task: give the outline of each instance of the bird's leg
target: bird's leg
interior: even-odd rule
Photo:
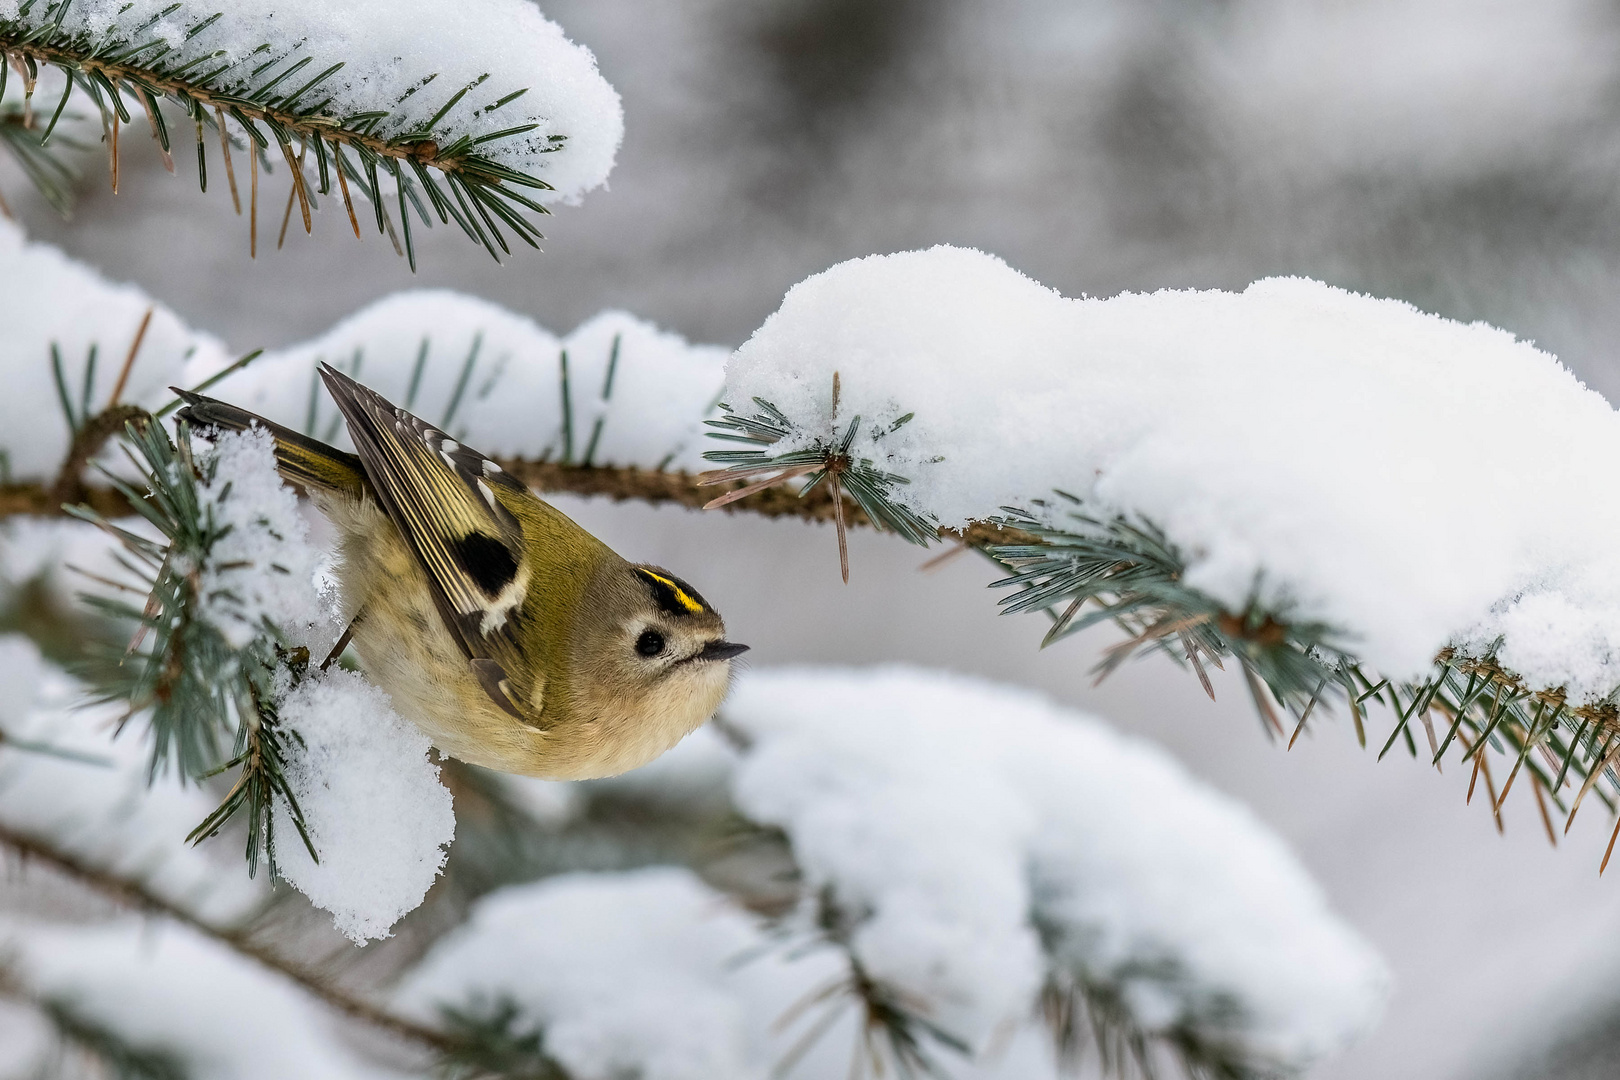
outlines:
[[[320,670],[325,671],[338,659],[351,641],[355,628],[367,614],[367,606],[363,605],[351,620],[325,659],[320,666]]]

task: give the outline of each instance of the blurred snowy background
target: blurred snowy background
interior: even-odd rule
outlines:
[[[118,197],[92,157],[74,222],[61,223],[4,161],[0,185],[30,233],[150,293],[239,350],[306,340],[374,298],[410,285],[444,285],[492,299],[563,333],[604,307],[623,307],[697,341],[739,345],[796,281],[843,258],[945,242],[982,247],[1069,296],[1166,287],[1237,287],[1265,274],[1304,274],[1462,319],[1484,319],[1539,342],[1613,400],[1620,388],[1620,22],[1613,0],[820,0],[549,1],[545,10],[591,48],[625,101],[627,135],[611,189],[551,219],[547,254],[524,253],[503,269],[451,229],[419,235],[417,276],[375,235],[356,244],[328,207],[312,240],[296,233],[249,263],[246,230],[222,192],[198,195],[192,176],[169,177],[144,141],[126,151]],[[840,587],[830,529],[558,500],[627,556],[678,567],[722,609],[759,664],[904,660],[1036,687],[1165,744],[1199,774],[1248,803],[1293,843],[1338,909],[1388,957],[1399,981],[1386,1022],[1367,1041],[1317,1073],[1324,1080],[1401,1077],[1570,1080],[1615,1075],[1620,1054],[1620,882],[1596,877],[1607,824],[1595,813],[1554,853],[1527,799],[1510,801],[1501,838],[1484,806],[1464,807],[1465,776],[1358,750],[1348,723],[1331,724],[1287,754],[1267,741],[1240,685],[1226,680],[1212,706],[1192,679],[1159,659],[1131,666],[1097,689],[1087,673],[1109,630],[1038,653],[1039,621],[995,618],[987,565],[966,558],[923,575],[918,552],[886,537],[853,536],[851,586]],[[1457,432],[1459,466],[1489,432]],[[1276,417],[1280,447],[1306,417]]]

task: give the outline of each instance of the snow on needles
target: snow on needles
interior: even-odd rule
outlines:
[[[276,469],[273,438],[262,429],[222,435],[209,457],[210,478],[199,490],[200,507],[221,533],[200,571],[199,613],[239,650],[272,627],[289,632],[302,644],[336,640],[336,632],[331,623],[330,602],[323,602],[315,583],[323,554],[309,542],[309,527],[300,512],[296,494],[283,483]]]
[[[231,64],[208,84],[239,94],[258,88],[296,64],[304,65],[282,84],[288,94],[335,63],[343,66],[309,92],[280,106],[291,111],[318,106],[319,114],[340,119],[378,111],[385,116],[371,132],[386,139],[417,132],[436,119],[430,135],[442,146],[532,124],[533,130],[479,144],[478,153],[549,183],[555,190],[547,198],[571,203],[606,181],[623,136],[620,97],[598,72],[591,51],[574,43],[529,0],[359,0],[338,5],[319,0],[258,0],[228,4],[187,0],[74,0],[61,23],[64,32],[85,34],[93,43],[112,32],[141,29],[140,40],[162,41],[170,49],[161,56],[169,70],[191,68],[208,57],[207,69]],[[26,25],[48,24],[61,13],[37,2],[29,16],[20,15],[24,0],[0,0],[0,21],[23,19]],[[210,25],[193,36],[187,32],[206,19]],[[267,56],[274,58],[270,70],[260,70]]]
[[[316,905],[333,913],[336,928],[357,943],[387,935],[392,924],[420,904],[442,867],[456,827],[451,795],[439,780],[439,768],[426,757],[431,745],[426,735],[392,710],[388,696],[356,673],[335,669],[325,673],[311,672],[278,700],[279,723],[297,738],[289,740],[286,774],[321,861],[313,861],[297,834],[284,803],[276,804],[277,865],[280,873]]]
[[[1367,297],[1299,278],[1262,280],[1241,292],[1176,291],[1069,300],[976,250],[939,248],[844,262],[799,284],[728,365],[725,400],[745,411],[755,395],[773,403],[801,426],[794,445],[842,433],[856,414],[863,420],[851,452],[907,479],[895,498],[949,526],[994,516],[1007,504],[1035,511],[1059,489],[1082,499],[1088,514],[1144,518],[1163,528],[1190,564],[1185,582],[1237,611],[1256,598],[1273,611],[1334,626],[1344,647],[1392,679],[1416,678],[1448,643],[1483,648],[1505,635],[1499,661],[1539,687],[1565,686],[1575,700],[1603,696],[1620,683],[1620,510],[1611,469],[1620,456],[1620,416],[1549,355],[1499,329],[1429,316],[1402,302]],[[834,371],[842,378],[838,417],[829,416]],[[907,412],[916,417],[893,433],[878,434]]]
[[[503,890],[479,901],[468,924],[440,941],[402,986],[399,997],[412,1011],[430,1017],[439,1004],[465,1009],[469,1002],[511,1001],[525,1022],[544,1029],[546,1049],[578,1080],[633,1076],[647,1080],[764,1080],[771,1024],[805,991],[837,971],[826,956],[812,957],[796,965],[778,955],[760,955],[764,938],[752,919],[681,868],[653,868],[616,875],[573,874]]]
[[[930,1003],[933,1021],[982,1048],[999,1027],[1029,1015],[1049,971],[1086,984],[1115,986],[1135,1023],[1149,1032],[1189,1031],[1211,1046],[1236,1045],[1292,1071],[1334,1052],[1372,1025],[1381,1009],[1387,978],[1377,955],[1331,913],[1321,892],[1282,843],[1240,805],[1197,782],[1165,754],[1027,692],[947,674],[894,668],[855,673],[808,669],[749,673],[724,708],[724,716],[752,741],[734,780],[734,796],[746,816],[787,830],[811,894],[830,886],[841,905],[870,914],[854,931],[853,948],[871,973]]]
[[[0,335],[0,377],[6,389],[0,399],[0,481],[52,479],[66,456],[71,435],[53,373],[51,347],[55,343],[61,358],[68,402],[79,420],[87,403],[92,414],[104,408],[146,310],[153,307],[153,316],[120,401],[157,408],[169,399],[167,386],[180,380],[188,356],[197,364],[216,367],[225,362],[221,344],[186,327],[175,314],[132,285],[115,284],[51,246],[27,241],[20,227],[0,215],[0,317],[6,332]],[[88,367],[92,346],[96,351],[95,367]]]
[[[752,671],[743,676],[723,715],[739,746],[719,779],[749,821],[783,829],[803,878],[803,903],[774,928],[759,924],[682,869],[565,876],[504,890],[478,902],[467,925],[437,945],[401,989],[402,1002],[426,1017],[437,1006],[517,1005],[521,1030],[544,1029],[546,1047],[580,1080],[635,1074],[653,1080],[748,1080],[769,1075],[824,1020],[834,1024],[791,1074],[813,1080],[846,1076],[861,1026],[849,1008],[849,958],[826,941],[818,904],[829,895],[848,924],[850,954],[897,1002],[972,1047],[970,1062],[923,1035],[924,1048],[957,1077],[1044,1080],[1061,1074],[1038,1020],[1043,987],[1086,985],[1119,1004],[1134,1030],[1193,1042],[1260,1075],[1296,1075],[1369,1029],[1381,1011],[1388,980],[1380,959],[1339,919],[1287,848],[1240,805],[1204,786],[1163,753],[1032,694],[940,672],[891,668]],[[662,781],[684,791],[691,774],[714,775],[712,745]]]
[[[315,365],[323,360],[353,375],[392,401],[489,455],[652,468],[703,469],[704,419],[714,414],[728,351],[716,346],[696,345],[621,311],[603,311],[562,339],[527,318],[485,301],[446,290],[411,290],[380,299],[312,341],[267,354],[208,392],[324,441],[350,447],[340,415],[320,384]],[[193,384],[215,371],[199,363],[187,372]],[[567,406],[563,396],[566,363]]]
[[[284,740],[287,777],[320,860],[312,860],[294,826],[287,806],[278,800],[275,811],[276,863],[281,874],[318,906],[330,911],[339,930],[357,942],[384,936],[399,918],[419,905],[443,865],[455,825],[450,793],[439,781],[439,768],[428,760],[429,738],[392,710],[388,696],[355,673],[311,667],[296,682],[281,668],[273,696],[280,727],[293,738]],[[202,613],[240,650],[272,626],[319,661],[338,635],[330,596],[322,596],[316,580],[322,554],[311,542],[295,496],[277,474],[272,439],[262,429],[222,435],[208,461],[213,477],[200,494],[216,525],[229,525],[201,569]]]

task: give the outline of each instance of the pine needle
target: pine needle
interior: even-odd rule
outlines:
[[[822,466],[817,462],[789,469],[718,497],[703,505],[704,510],[715,509],[729,504],[785,481],[808,473]],[[718,483],[735,477],[720,477],[706,483]]]
[[[1429,710],[1425,707],[1420,718],[1424,728],[1431,751],[1432,759],[1438,772],[1444,773],[1439,759],[1440,755],[1436,735]]]
[[[1600,758],[1589,772],[1573,804],[1563,831],[1567,835],[1575,817],[1584,799],[1600,778],[1614,763],[1620,755],[1620,740],[1612,736],[1600,753]]]
[[[119,145],[120,119],[115,108],[111,116],[111,141],[110,155],[111,187],[114,194],[118,194],[120,156]]]
[[[304,168],[309,144],[305,141],[296,160],[291,151],[290,143],[282,143],[281,148],[293,178],[293,192],[296,196],[300,205],[303,222],[307,236],[312,233],[312,224],[310,206],[304,174]],[[289,196],[289,214],[291,204]],[[286,229],[283,224],[283,236]]]
[[[833,502],[835,528],[837,536],[841,574],[843,583],[847,585],[849,580],[849,566],[846,529],[843,501],[843,494],[839,481],[839,469],[829,469],[829,476],[831,497]]]
[[[155,306],[149,306],[144,314],[136,332],[108,401],[106,408],[111,408],[117,405],[125,388],[134,363],[145,337],[155,310]]]
[[[928,559],[918,567],[918,571],[926,573],[934,571],[953,561],[971,549],[966,543],[959,540],[941,553]]]
[[[147,94],[138,92],[135,96],[139,99],[146,113],[151,129],[152,139],[157,143],[161,157],[167,172],[172,175],[176,171],[170,151],[162,145],[162,141],[160,137],[157,118]]]
[[[1532,771],[1531,775],[1533,788],[1540,817],[1550,844],[1555,848],[1557,847],[1557,839],[1547,805],[1543,786],[1539,776]]]
[[[251,179],[250,208],[250,258],[256,258],[258,184],[258,174],[259,168],[258,155],[254,146],[250,141],[248,148]]]
[[[1487,790],[1491,803],[1496,826],[1499,835],[1504,833],[1503,821],[1500,811],[1500,801],[1497,796],[1488,758],[1488,747],[1482,741],[1477,759],[1485,779]]]
[[[351,198],[341,155],[341,146],[334,141],[333,145],[334,167],[337,174],[344,205],[353,229],[356,240],[361,239],[361,232]]]
[[[1249,664],[1242,664],[1246,681],[1257,709],[1264,720],[1263,729],[1267,731],[1268,736],[1283,737],[1287,734],[1268,698],[1262,683]]]
[[[226,174],[233,205],[236,215],[240,216],[242,212],[237,185],[234,174],[233,157],[223,109],[216,106],[217,127],[219,132]]]
[[[1180,635],[1184,651],[1198,678],[1202,687],[1211,701],[1216,699],[1212,683],[1200,656],[1201,651],[1198,644],[1183,630]],[[1316,701],[1314,697],[1299,722],[1302,727]],[[1293,743],[1290,739],[1290,749]],[[1294,737],[1297,738],[1297,730]]]

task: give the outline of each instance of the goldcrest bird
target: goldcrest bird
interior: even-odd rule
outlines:
[[[558,779],[598,778],[635,768],[662,754],[712,715],[728,690],[733,659],[748,647],[726,641],[721,616],[689,585],[662,568],[629,563],[492,461],[323,363],[320,375],[343,416],[358,454],[347,453],[223,402],[187,392],[180,416],[200,428],[240,430],[261,426],[273,436],[279,472],[307,493],[341,534],[337,574],[354,644],[368,676],[391,695],[396,710],[422,728],[443,753],[501,771]]]

